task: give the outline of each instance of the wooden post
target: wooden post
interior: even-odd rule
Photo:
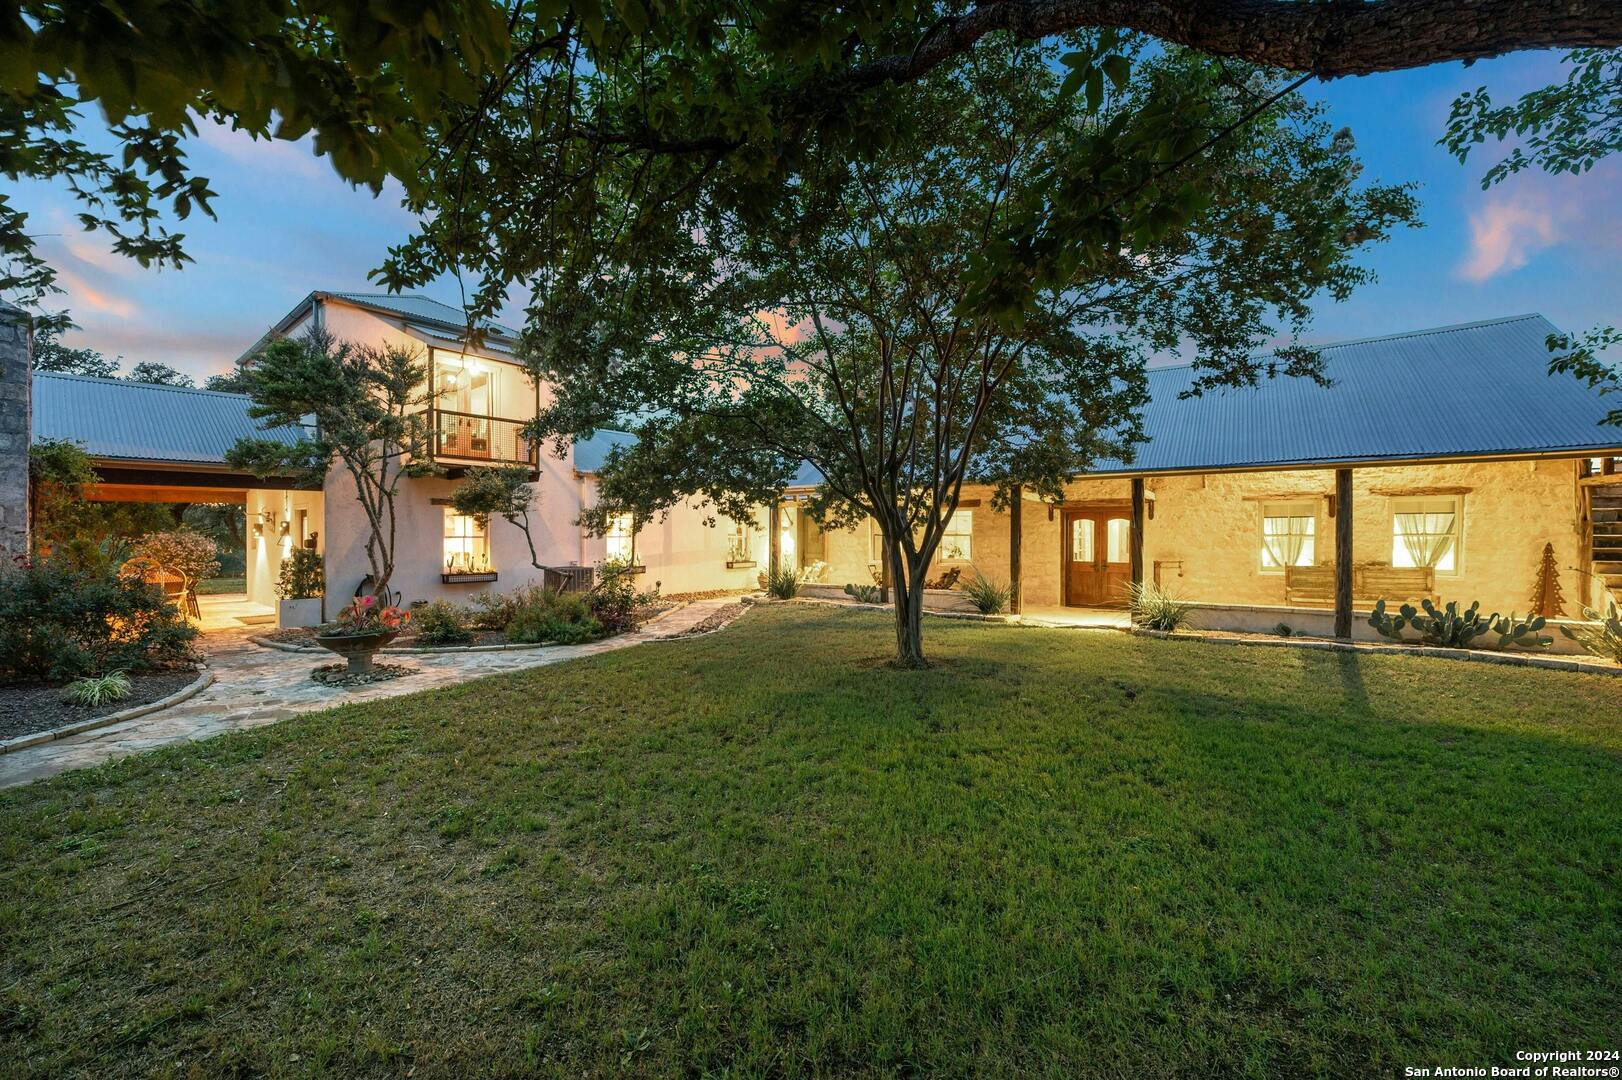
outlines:
[[[1335,569],[1335,600],[1334,633],[1337,638],[1347,639],[1351,637],[1352,614],[1353,548],[1353,514],[1352,469],[1339,467],[1336,472]]]
[[[1141,587],[1144,580],[1144,556],[1143,547],[1146,503],[1145,482],[1142,477],[1136,477],[1131,480],[1132,519],[1130,545],[1131,581],[1134,587]]]
[[[1010,510],[1010,601],[1009,606],[1011,614],[1019,614],[1022,609],[1021,563],[1022,515],[1022,486],[1014,485]]]
[[[768,518],[769,540],[769,557],[768,580],[775,578],[778,573],[780,560],[779,507],[779,501],[774,498],[770,504]]]

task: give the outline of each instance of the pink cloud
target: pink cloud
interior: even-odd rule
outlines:
[[[1482,282],[1501,273],[1509,272],[1524,266],[1535,253],[1562,240],[1561,224],[1548,200],[1538,191],[1522,188],[1512,193],[1489,195],[1484,206],[1470,214],[1471,247],[1458,268],[1458,275],[1467,281]]]

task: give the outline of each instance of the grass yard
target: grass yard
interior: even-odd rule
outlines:
[[[1622,680],[1413,658],[1216,647],[1074,631],[927,623],[936,668],[919,674],[884,667],[892,634],[880,616],[793,605],[757,611],[724,632],[299,719],[0,793],[0,1061],[4,1075],[698,1075],[1401,1076],[1404,1065],[1512,1065],[1514,1051],[1622,1047]]]

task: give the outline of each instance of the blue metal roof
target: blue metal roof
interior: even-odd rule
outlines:
[[[584,473],[598,473],[601,469],[613,447],[635,445],[637,437],[629,433],[608,429],[599,429],[589,438],[576,440],[574,444],[575,470]]]
[[[1545,338],[1557,329],[1541,315],[1529,314],[1318,347],[1330,387],[1300,378],[1277,377],[1252,388],[1211,391],[1198,398],[1179,398],[1198,374],[1189,367],[1160,367],[1148,371],[1151,400],[1142,417],[1149,442],[1139,447],[1134,463],[1100,462],[1089,474],[1198,470],[1611,450],[1622,446],[1622,430],[1599,425],[1609,407],[1601,396],[1572,376],[1549,376]]]
[[[248,416],[249,399],[245,395],[40,371],[32,376],[33,440],[57,439],[78,442],[94,458],[224,465],[226,452],[240,438],[263,438],[291,444],[303,438],[302,428],[261,429],[258,422]]]

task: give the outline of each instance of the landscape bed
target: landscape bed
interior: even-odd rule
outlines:
[[[79,705],[67,699],[65,685],[0,685],[0,741],[58,729],[158,701],[186,687],[197,679],[199,673],[194,667],[133,674],[129,676],[131,690],[127,697],[94,705]]]
[[[928,625],[929,671],[895,670],[891,622],[880,615],[793,604],[756,609],[733,630],[301,717],[262,730],[179,746],[0,794],[0,1057],[13,1075],[276,1072],[349,1076],[768,1074],[1398,1076],[1407,1063],[1508,1064],[1526,1047],[1613,1047],[1622,1041],[1622,685],[1615,679],[1394,655],[1206,648],[1140,637],[943,622]]]

